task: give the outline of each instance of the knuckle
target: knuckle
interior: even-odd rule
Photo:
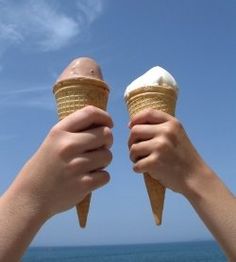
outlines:
[[[141,173],[141,167],[140,163],[137,163],[133,165],[133,168],[134,172],[139,173]]]
[[[148,108],[147,110],[146,108],[146,115],[149,116],[153,116],[156,112],[156,110],[152,108]]]
[[[78,158],[79,159],[75,159],[69,162],[66,166],[66,174],[71,175],[78,174],[81,168],[82,164],[80,159]]]
[[[90,176],[88,175],[84,175],[81,180],[82,180],[84,190],[88,192],[90,192],[92,187],[94,187],[95,181],[94,183],[94,179]]]
[[[130,132],[130,136],[129,141],[134,141],[135,142],[138,138],[140,133],[140,129],[139,125],[134,125],[136,126],[133,126]]]
[[[106,145],[111,146],[113,143],[113,137],[111,129],[108,127],[104,127],[103,132],[103,134],[105,142]]]
[[[107,175],[104,175],[103,182],[102,186],[105,185],[110,182],[111,178],[109,174],[105,174]]]
[[[176,131],[177,131],[176,126],[173,120],[168,122],[167,122],[163,128],[163,133],[166,137],[170,137],[174,135],[175,135]]]
[[[131,130],[131,134],[135,135],[135,134],[139,133],[139,127],[140,126],[136,125],[134,126],[133,126]]]
[[[103,185],[107,184],[110,180],[110,175],[107,171],[103,170],[99,172],[100,182],[101,185]]]
[[[87,190],[85,191],[90,192],[104,185],[109,182],[110,178],[109,173],[106,173],[108,172],[102,170],[102,171],[91,173],[90,175],[86,175],[82,178],[83,182],[83,187]]]
[[[97,114],[97,108],[96,107],[92,105],[89,105],[85,107],[84,110],[87,111],[88,115],[93,116]]]
[[[175,129],[173,125],[174,124],[168,123],[164,126],[166,127],[163,127],[163,135],[165,135],[167,137],[172,136],[175,131]]]
[[[138,149],[137,144],[133,144],[130,149],[130,157],[131,161],[135,162],[135,160],[137,157],[138,153]]]
[[[148,167],[148,162],[147,160],[143,161],[145,160],[139,160],[141,161],[137,161],[133,166],[133,170],[138,173],[143,173],[147,171]]]
[[[170,138],[176,135],[177,129],[177,127],[175,123],[173,122],[175,121],[171,121],[167,123],[166,123],[164,127],[163,128],[163,135],[168,138]]]
[[[107,165],[110,163],[111,163],[113,156],[111,151],[109,150],[105,150],[103,158],[106,166]]]
[[[130,137],[134,138],[137,134],[138,132],[138,126],[136,125],[134,126],[133,126],[130,132]]]
[[[133,155],[137,153],[137,144],[133,144],[130,149],[130,154]]]
[[[151,154],[150,159],[150,165],[153,166],[157,165],[159,161],[160,157],[160,156],[159,152],[153,152],[153,154]]]
[[[150,155],[147,165],[147,169],[149,172],[152,171],[156,170],[160,162],[160,154],[155,152],[154,152]]]
[[[49,137],[53,139],[55,139],[61,135],[61,131],[59,127],[57,126],[59,125],[56,125],[52,127],[49,133]]]
[[[167,138],[164,136],[163,136],[161,140],[160,138],[156,147],[156,153],[163,153],[167,151],[168,151],[169,147],[169,143]]]
[[[59,156],[64,159],[65,158],[69,157],[74,148],[74,146],[72,142],[68,139],[65,139],[61,140],[57,147],[58,153]]]
[[[174,119],[170,121],[165,127],[163,134],[166,140],[172,142],[174,144],[176,144],[178,140],[178,136],[181,131],[183,128],[181,122],[176,119]]]
[[[173,129],[178,131],[182,129],[183,128],[182,124],[179,120],[175,118],[176,119],[173,119],[171,123],[172,123],[172,127]]]

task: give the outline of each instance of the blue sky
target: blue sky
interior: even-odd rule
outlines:
[[[236,63],[236,2],[232,0],[223,1],[215,0],[140,0],[127,0],[115,1],[101,0],[59,1],[53,0],[29,1],[0,0],[0,164],[0,194],[5,191],[28,158],[34,153],[50,129],[57,121],[54,98],[52,92],[53,83],[64,68],[74,57],[85,56],[93,57],[102,66],[104,78],[111,88],[108,111],[112,116],[115,124],[114,131],[113,161],[109,168],[112,178],[110,184],[94,193],[87,227],[84,231],[79,228],[76,213],[74,209],[56,216],[47,222],[33,241],[33,245],[91,245],[183,241],[212,238],[190,205],[182,196],[168,190],[166,195],[163,225],[157,228],[154,223],[142,177],[133,173],[126,144],[129,132],[127,127],[128,116],[123,97],[124,88],[135,78],[153,66],[160,65],[170,71],[175,77],[180,87],[180,92],[177,105],[177,116],[182,122],[193,143],[206,161],[218,174],[232,192],[236,193],[236,177],[235,168],[236,158],[235,143],[236,123],[235,119],[236,109],[235,73]]]

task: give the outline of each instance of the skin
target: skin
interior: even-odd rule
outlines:
[[[53,127],[39,149],[26,164],[7,191],[0,199],[0,261],[19,261],[23,254],[35,235],[41,227],[49,218],[58,213],[72,208],[90,192],[105,185],[109,180],[109,175],[104,169],[112,160],[110,149],[112,142],[112,120],[106,112],[90,106],[80,110],[69,116]],[[134,163],[134,170],[139,173],[147,172],[165,186],[184,195],[190,202],[222,247],[230,261],[236,261],[236,253],[234,243],[236,243],[236,202],[235,198],[211,169],[206,164],[194,148],[186,134],[180,122],[175,118],[165,113],[154,110],[147,110],[136,115],[130,124],[131,133],[129,140],[130,156]]]
[[[90,192],[105,185],[109,180],[109,175],[104,169],[112,161],[112,155],[109,149],[113,141],[111,129],[113,125],[111,118],[107,113],[95,107],[89,106],[72,114],[54,126],[51,130],[39,149],[26,164],[7,191],[0,199],[0,226],[1,230],[0,239],[0,261],[19,261],[24,252],[42,225],[51,217],[56,214],[67,210],[73,207],[83,199]]]
[[[133,168],[136,173],[148,173],[166,187],[174,191],[182,194],[187,198],[221,246],[229,260],[230,261],[236,261],[236,250],[235,246],[236,240],[236,200],[234,196],[222,182],[218,176],[207,165],[200,156],[190,141],[181,123],[175,118],[166,113],[155,110],[149,109],[143,111],[135,116],[129,125],[131,130],[128,143],[130,151],[130,157],[134,164]]]

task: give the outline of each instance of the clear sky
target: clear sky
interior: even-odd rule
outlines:
[[[115,122],[114,133],[113,161],[109,168],[112,178],[109,185],[93,194],[88,223],[85,231],[79,228],[76,213],[74,209],[56,216],[47,222],[33,241],[33,245],[92,245],[158,242],[209,239],[211,236],[190,205],[182,196],[168,190],[166,195],[163,225],[158,228],[154,223],[142,176],[134,174],[127,150],[127,140],[129,132],[127,127],[128,116],[123,97],[124,88],[135,78],[153,66],[159,65],[165,68],[175,76],[180,88],[180,92],[177,107],[177,116],[182,122],[193,143],[206,161],[218,174],[228,186],[232,192],[236,193],[236,155],[235,151],[236,113],[236,0],[206,0],[122,0],[118,1],[100,0],[80,0],[76,1],[48,0],[34,1],[0,0],[0,181],[0,194],[5,191],[28,158],[35,152],[52,126],[57,122],[55,103],[51,88],[57,77],[68,63],[77,56],[92,56],[102,67],[105,80],[111,88],[108,110]]]

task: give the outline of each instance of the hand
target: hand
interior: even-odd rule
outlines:
[[[201,170],[207,166],[205,164],[191,143],[184,130],[181,124],[177,119],[166,113],[152,109],[148,109],[141,112],[134,117],[130,124],[131,132],[128,144],[130,151],[130,157],[134,164],[133,171],[140,173],[147,173],[159,181],[162,185],[180,193],[184,194],[188,193],[190,187],[194,180],[194,176],[201,175]]]
[[[15,195],[23,195],[29,202],[33,209],[38,209],[40,214],[44,213],[48,217],[71,208],[81,201],[88,193],[106,184],[109,180],[109,174],[103,169],[112,161],[112,155],[109,149],[112,144],[112,120],[106,112],[100,109],[90,106],[88,106],[70,115],[61,121],[52,128],[47,137],[37,152],[28,162],[24,167],[12,185],[11,190]]]
[[[177,119],[163,112],[155,110],[149,109],[141,112],[134,117],[130,124],[131,132],[129,140],[130,156],[134,164],[134,171],[141,173],[148,173],[166,187],[183,194],[190,202],[198,214],[219,243],[230,261],[236,261],[235,243],[236,239],[236,208],[235,197],[229,190],[215,173],[205,163],[192,145],[181,124]]]

